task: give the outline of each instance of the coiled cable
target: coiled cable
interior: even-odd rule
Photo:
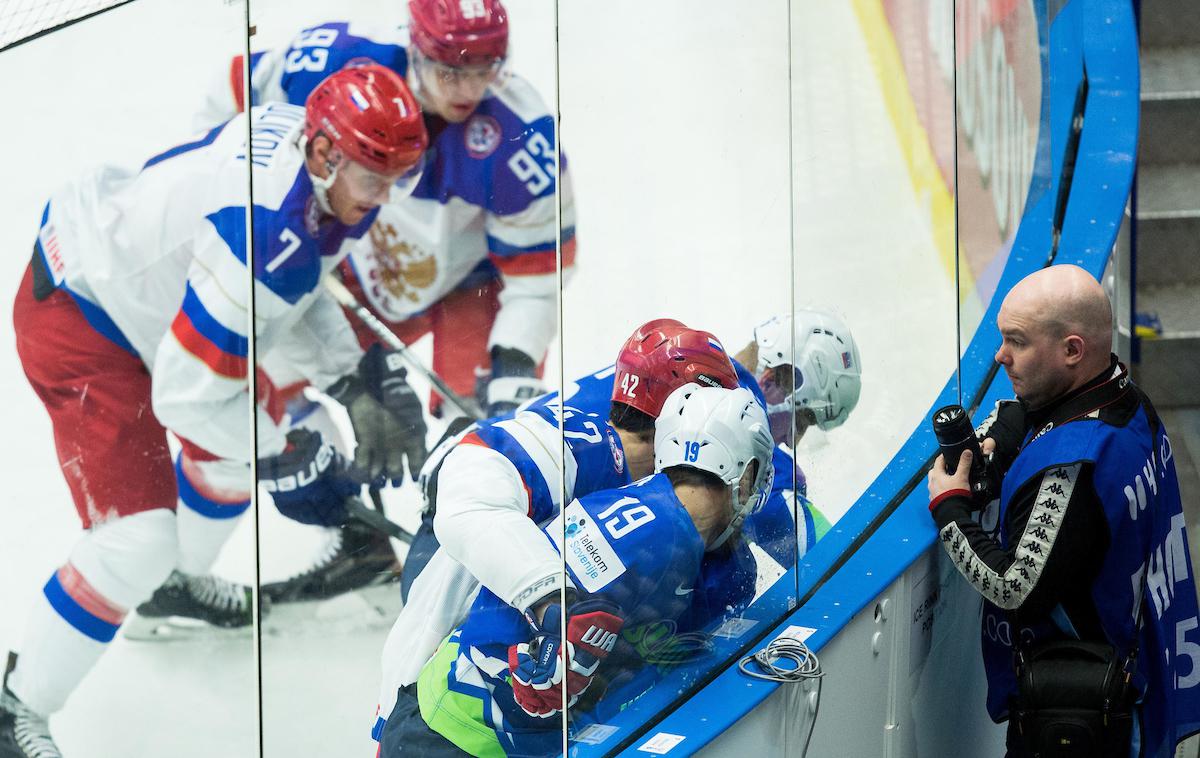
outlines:
[[[761,650],[739,660],[738,667],[741,672],[751,677],[762,680],[783,683],[804,681],[811,679],[816,680],[816,694],[812,717],[801,755],[806,756],[812,737],[819,709],[821,679],[824,675],[817,655],[809,649],[805,643],[793,637],[781,636],[774,640]],[[794,662],[794,667],[779,666],[779,661],[788,660]]]

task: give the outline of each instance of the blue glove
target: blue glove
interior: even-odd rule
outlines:
[[[258,460],[257,479],[270,494],[278,510],[287,517],[302,523],[335,526],[343,524],[347,517],[345,498],[360,491],[361,483],[348,476],[346,460],[315,431],[300,428],[291,430],[287,435],[288,447],[279,455]]]
[[[565,680],[568,706],[572,705],[589,687],[601,661],[612,651],[624,622],[616,605],[600,598],[575,603],[568,608],[567,634],[565,642],[560,635],[562,606],[555,602],[547,607],[540,624],[531,619],[534,635],[531,641],[510,646],[508,656],[514,700],[526,713],[539,718],[549,717],[562,710],[562,687]]]

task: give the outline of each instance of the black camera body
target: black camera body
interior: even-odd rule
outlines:
[[[981,507],[999,496],[1002,476],[990,455],[983,454],[968,415],[961,406],[956,404],[942,407],[934,412],[931,421],[934,433],[940,446],[947,473],[955,473],[962,451],[970,449],[973,455],[969,480],[973,497]]]

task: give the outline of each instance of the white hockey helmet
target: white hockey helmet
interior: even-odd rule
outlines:
[[[732,517],[727,527],[706,549],[712,550],[721,545],[740,525],[745,516],[761,508],[770,493],[773,476],[772,456],[774,448],[765,411],[750,391],[744,388],[727,389],[690,383],[678,388],[669,395],[656,422],[655,449],[655,470],[660,471],[675,466],[685,466],[711,473],[731,487]],[[758,462],[755,478],[749,492],[741,492],[741,479],[753,461]]]
[[[817,426],[826,431],[841,425],[858,402],[861,389],[861,365],[858,348],[848,327],[842,319],[829,311],[816,308],[797,309],[794,314],[774,317],[754,329],[754,337],[759,352],[756,373],[767,400],[772,433],[777,442],[787,442],[797,407],[812,410]],[[793,377],[779,377],[777,369],[792,366]],[[787,388],[790,383],[792,390],[789,396]]]

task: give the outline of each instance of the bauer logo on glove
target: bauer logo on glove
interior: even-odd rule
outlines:
[[[305,523],[333,526],[342,524],[347,516],[345,498],[358,493],[361,485],[350,473],[345,459],[315,431],[301,428],[292,430],[287,434],[288,447],[277,456],[258,459],[258,477],[263,489],[270,493],[278,510],[288,518]]]
[[[273,493],[278,492],[282,493],[291,492],[302,489],[312,484],[327,470],[334,459],[334,451],[328,443],[322,443],[316,452],[314,457],[309,461],[306,469],[294,472],[275,479],[263,479],[262,483],[265,490]]]

